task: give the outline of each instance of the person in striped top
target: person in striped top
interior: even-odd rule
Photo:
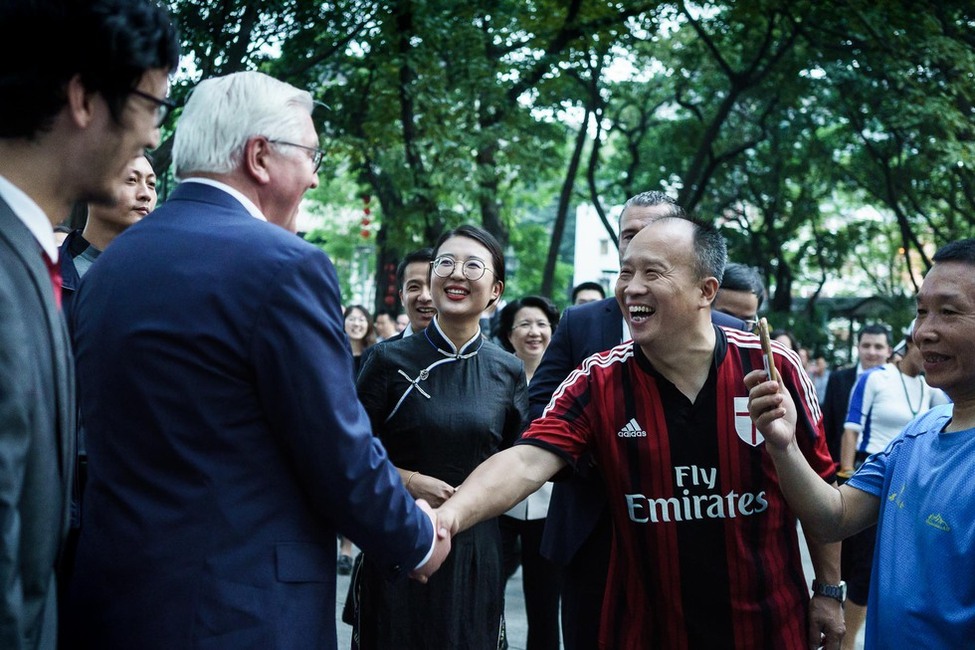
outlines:
[[[754,334],[712,326],[709,313],[726,261],[725,241],[713,227],[686,219],[663,217],[634,237],[624,255],[616,293],[634,340],[588,358],[557,389],[541,418],[535,420],[512,449],[493,456],[478,468],[438,510],[439,522],[454,532],[499,513],[553,475],[567,472],[586,451],[594,454],[609,498],[614,526],[610,573],[603,605],[599,645],[606,648],[805,648],[822,644],[837,649],[843,634],[841,602],[821,595],[810,598],[801,563],[795,516],[785,502],[761,435],[749,420],[745,374],[763,365],[760,341]],[[825,441],[815,391],[797,355],[773,343],[776,368],[800,409],[798,445],[823,482],[833,481],[834,468]],[[837,583],[839,576],[839,548],[809,541],[818,582]]]

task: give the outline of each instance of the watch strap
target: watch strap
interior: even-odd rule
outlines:
[[[814,594],[835,599],[841,603],[844,603],[846,599],[846,585],[845,580],[836,585],[823,583],[817,580],[813,580],[812,586],[812,590]]]

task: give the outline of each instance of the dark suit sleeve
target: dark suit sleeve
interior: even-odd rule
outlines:
[[[277,288],[264,310],[257,328],[254,352],[260,399],[272,426],[313,506],[364,550],[387,563],[389,571],[413,569],[425,556],[432,545],[433,531],[429,520],[406,491],[380,443],[373,435],[365,412],[357,398],[352,378],[352,360],[344,332],[338,283],[332,264],[321,251],[309,250],[296,264],[287,266],[276,283]]]
[[[712,309],[711,312],[711,320],[714,325],[726,327],[737,330],[750,331],[746,323],[742,320],[718,310]]]
[[[839,462],[840,447],[843,429],[843,424],[846,416],[849,400],[849,396],[845,379],[846,369],[831,372],[827,385],[823,406],[824,429],[829,450],[835,462]]]
[[[30,441],[30,425],[27,405],[30,401],[28,382],[31,374],[23,362],[23,354],[31,348],[23,322],[11,294],[12,280],[0,269],[0,648],[20,648],[23,640],[23,594],[20,570],[22,524],[18,505],[22,499],[27,454]]]
[[[566,310],[561,318],[542,359],[532,378],[529,388],[529,415],[531,420],[538,419],[557,388],[576,367],[572,341],[573,312],[571,308]]]

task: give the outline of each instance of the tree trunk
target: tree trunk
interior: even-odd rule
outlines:
[[[586,130],[591,112],[587,105],[585,116],[577,134],[574,148],[560,195],[550,245],[541,283],[541,294],[548,297],[552,297],[556,265],[564,231],[576,176],[578,172],[582,154],[587,136]]]

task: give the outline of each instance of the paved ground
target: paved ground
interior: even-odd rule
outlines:
[[[527,630],[522,589],[521,570],[519,569],[506,584],[506,595],[505,612],[509,646],[510,650],[525,650],[526,646]],[[342,650],[350,648],[351,632],[351,627],[341,622],[341,611],[345,601],[349,580],[348,576],[338,576],[336,610],[338,648]],[[804,568],[809,584],[812,580],[813,574],[803,536],[800,531],[800,537]],[[857,649],[863,649],[863,631],[861,630],[857,640]]]

